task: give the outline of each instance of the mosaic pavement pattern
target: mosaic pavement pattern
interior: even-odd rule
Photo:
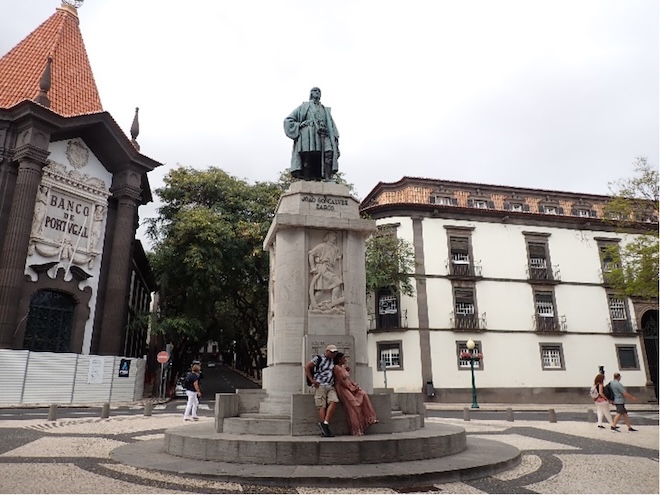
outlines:
[[[283,488],[223,482],[125,466],[112,460],[109,453],[117,447],[128,443],[161,438],[167,428],[182,425],[180,414],[163,414],[158,416],[114,416],[107,419],[91,418],[64,419],[53,422],[29,419],[0,421],[0,493],[246,493],[298,493],[302,494],[337,493],[456,493],[659,493],[658,426],[640,426],[638,432],[629,433],[623,424],[621,434],[597,429],[594,424],[573,422],[547,423],[542,422],[470,421],[431,418],[426,421],[460,425],[474,438],[486,438],[512,444],[523,452],[522,463],[515,468],[490,477],[463,482],[401,488],[342,488],[340,479],[337,488],[293,487]],[[208,416],[201,421],[214,421]]]

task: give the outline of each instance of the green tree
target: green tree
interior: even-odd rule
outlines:
[[[202,171],[187,167],[178,167],[165,177],[165,186],[156,191],[163,202],[158,217],[149,221],[148,232],[155,245],[150,259],[160,292],[159,314],[153,325],[154,330],[174,344],[173,364],[178,371],[188,365],[186,357],[211,339],[217,341],[222,349],[235,349],[237,367],[251,374],[263,361],[261,349],[265,344],[267,333],[268,275],[268,255],[262,249],[261,245],[271,222],[281,190],[276,184],[264,182],[249,184],[214,167]]]
[[[619,248],[615,246],[607,248],[605,255],[612,260],[612,270],[607,273],[607,282],[622,295],[647,299],[658,299],[659,248],[658,237],[658,203],[659,199],[658,178],[658,170],[650,166],[646,157],[637,157],[633,165],[634,174],[632,178],[618,180],[609,184],[613,197],[605,209],[606,215],[619,226],[621,231],[630,232],[631,228],[639,232],[631,240]]]
[[[366,290],[368,295],[382,289],[387,289],[394,295],[402,294],[408,296],[414,296],[414,289],[412,282],[416,265],[413,247],[409,242],[396,236],[390,229],[380,229],[366,240],[365,264],[366,272]]]
[[[148,233],[155,245],[149,257],[159,287],[159,309],[157,315],[152,315],[152,329],[174,345],[173,364],[175,371],[183,371],[199,348],[210,340],[218,341],[221,351],[237,356],[236,366],[249,373],[264,366],[264,357],[261,350],[266,344],[269,276],[268,254],[262,250],[262,244],[273,218],[280,195],[293,181],[288,171],[282,172],[277,183],[263,182],[251,184],[236,178],[215,167],[200,171],[189,167],[180,167],[171,171],[164,179],[165,186],[155,191],[164,203],[158,210],[159,216],[148,221]],[[411,245],[393,236],[380,233],[367,241],[367,269],[368,291],[386,287],[411,296],[414,292],[410,277],[414,270],[414,256]],[[335,179],[352,189],[341,174]]]

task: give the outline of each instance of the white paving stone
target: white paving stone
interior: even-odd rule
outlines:
[[[470,438],[481,438],[503,442],[514,446],[521,450],[579,450],[579,448],[565,444],[543,440],[516,434],[512,434],[508,435],[471,435]]]
[[[205,493],[211,490],[224,490],[237,492],[241,492],[241,485],[236,483],[223,482],[210,480],[186,478],[179,476],[150,471],[129,466],[117,464],[101,464],[101,466],[119,473],[130,475],[149,480],[176,484],[193,487],[197,493]]]
[[[477,494],[488,493],[477,489],[467,484],[459,482],[453,482],[449,483],[439,484],[434,485],[439,488],[443,494]]]
[[[658,463],[649,459],[634,457],[607,455],[594,456],[579,454],[570,455],[556,455],[563,462],[563,468],[560,474],[538,483],[532,484],[526,487],[539,493],[580,493],[597,494],[614,493],[618,494],[659,493],[659,478]]]
[[[28,458],[41,457],[83,457],[110,458],[110,452],[116,448],[125,445],[125,442],[107,439],[99,437],[68,437],[64,438],[56,437],[44,437],[12,450],[0,455],[0,457],[24,457]]]
[[[532,473],[536,471],[541,467],[542,461],[540,457],[536,455],[523,455],[519,465],[506,471],[493,475],[494,478],[504,481],[510,481]]]
[[[109,478],[91,473],[70,464],[30,464],[0,463],[0,493],[14,493],[49,494],[62,493],[71,494],[104,493],[137,494],[160,493],[164,494],[175,493],[190,493],[140,485]]]

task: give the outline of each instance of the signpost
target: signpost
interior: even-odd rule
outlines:
[[[165,394],[165,364],[170,360],[170,354],[166,351],[162,351],[157,354],[157,360],[161,365],[161,377],[160,398],[163,399]]]

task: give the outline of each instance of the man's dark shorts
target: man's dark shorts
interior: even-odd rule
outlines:
[[[625,407],[625,404],[615,404],[617,414],[627,414],[627,411]]]

